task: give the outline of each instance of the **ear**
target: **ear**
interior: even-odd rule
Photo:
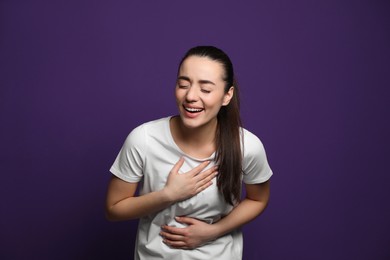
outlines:
[[[222,106],[227,106],[230,102],[230,101],[232,98],[234,94],[234,88],[232,85],[229,90],[224,95]]]

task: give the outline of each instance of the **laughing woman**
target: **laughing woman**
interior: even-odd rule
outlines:
[[[268,164],[264,148],[260,140],[253,134],[240,126],[238,87],[235,80],[232,63],[227,55],[218,48],[210,46],[200,46],[191,49],[186,53],[179,66],[175,92],[179,115],[164,118],[146,123],[136,128],[130,133],[110,170],[113,175],[108,187],[106,207],[106,215],[109,220],[117,220],[140,219],[135,250],[135,259],[168,259],[172,260],[193,259],[242,259],[243,242],[240,227],[262,213],[268,202],[270,189],[269,182],[272,172]],[[242,182],[246,189],[246,196],[241,198]],[[141,187],[139,195],[134,194],[139,183]]]

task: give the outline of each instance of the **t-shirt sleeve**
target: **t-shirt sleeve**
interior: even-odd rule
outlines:
[[[246,130],[244,130],[243,162],[243,182],[247,184],[256,184],[266,182],[273,174],[271,169],[268,163],[264,147],[262,143],[258,137]]]
[[[147,145],[146,144],[144,124],[133,130],[128,136],[125,141],[122,147],[113,164],[110,169],[110,172],[119,178],[127,182],[139,182],[143,176],[143,167],[145,159],[146,149]]]

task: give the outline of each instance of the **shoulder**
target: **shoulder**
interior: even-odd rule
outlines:
[[[129,135],[136,135],[136,136],[140,135],[144,135],[147,133],[155,131],[160,131],[165,128],[169,123],[170,117],[166,117],[162,118],[146,122],[138,126],[131,131]]]
[[[263,143],[261,141],[256,135],[245,129],[241,129],[243,141],[242,142],[243,164],[243,179],[244,183],[249,184],[263,183],[269,179],[272,175],[272,171],[269,165]]]
[[[265,153],[264,148],[264,146],[261,140],[254,134],[248,130],[244,128],[241,128],[242,146],[243,154],[243,158],[250,157],[258,155]]]
[[[170,117],[165,117],[147,122],[139,126],[140,127],[144,129],[144,131],[161,131],[161,130],[166,128],[169,124],[170,118],[172,117],[168,116]]]
[[[151,136],[161,133],[166,126],[169,122],[170,117],[165,117],[159,119],[153,120],[142,124],[134,128],[128,135],[125,142],[126,145],[135,146],[133,145],[140,146],[145,146],[148,138]]]

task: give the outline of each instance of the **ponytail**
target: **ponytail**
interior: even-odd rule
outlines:
[[[240,200],[241,190],[242,158],[240,134],[241,121],[239,111],[239,95],[238,86],[235,79],[233,85],[234,89],[234,93],[230,103],[226,106],[222,107],[217,117],[218,119],[218,123],[216,137],[216,145],[217,149],[216,154],[216,161],[218,165],[218,171],[223,174],[218,174],[217,182],[217,186],[222,193],[226,202],[232,205]]]

